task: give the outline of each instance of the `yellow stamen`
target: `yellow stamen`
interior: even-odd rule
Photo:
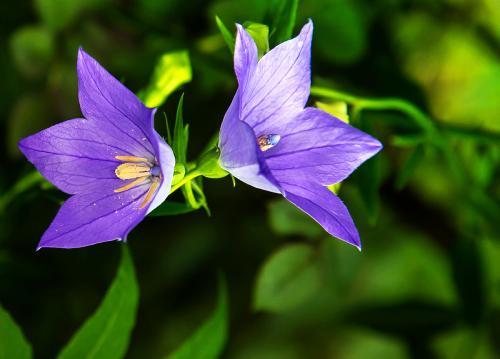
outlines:
[[[123,162],[127,162],[140,163],[142,162],[147,163],[148,161],[148,159],[139,157],[131,156],[115,156],[116,159]]]
[[[132,188],[141,184],[149,178],[149,176],[142,176],[144,177],[140,177],[133,181],[129,183],[128,184],[114,190],[114,192],[118,193],[126,191]]]
[[[124,163],[115,168],[115,173],[117,177],[123,180],[137,178],[149,175],[150,173],[150,166],[140,163],[141,164],[128,163]]]
[[[155,178],[157,179],[154,179],[148,191],[145,196],[143,201],[140,206],[139,209],[143,209],[151,200],[159,185],[159,179]]]

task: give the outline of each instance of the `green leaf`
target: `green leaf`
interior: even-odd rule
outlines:
[[[266,261],[260,271],[257,278],[254,294],[254,310],[264,310],[278,313],[291,310],[306,302],[318,292],[321,287],[322,283],[320,268],[320,262],[316,253],[311,247],[305,244],[290,244],[283,247],[273,254]]]
[[[266,23],[271,24],[271,38],[273,46],[290,39],[292,37],[293,29],[295,25],[298,5],[298,0],[271,0],[268,9],[266,17]]]
[[[214,359],[219,358],[225,346],[227,340],[228,330],[228,296],[225,281],[219,278],[219,285],[217,305],[214,311],[208,319],[187,339],[186,339],[176,351],[167,356],[167,359]]]
[[[58,357],[60,359],[83,358],[97,358],[114,359],[123,358],[127,350],[131,333],[134,326],[139,298],[139,291],[132,259],[127,245],[123,245],[121,262],[116,276],[104,299],[96,311],[82,326],[63,349]]]
[[[171,94],[182,85],[192,80],[192,72],[188,52],[184,50],[181,51],[169,52],[162,55],[157,63],[148,86],[141,94],[144,104],[149,107],[158,107],[162,105],[168,97]]]
[[[228,29],[222,21],[218,16],[215,16],[215,20],[221,34],[231,53],[234,53],[235,41],[235,37],[232,32],[228,30]]]
[[[203,154],[198,162],[196,169],[199,173],[205,177],[210,178],[221,178],[227,176],[228,172],[221,168],[219,162],[220,152],[218,148],[213,148],[212,150],[208,151]]]
[[[244,24],[247,31],[255,42],[258,50],[258,55],[260,59],[265,53],[269,51],[269,27],[263,24],[252,22],[247,22]]]
[[[174,135],[172,144],[172,148],[177,162],[184,165],[187,161],[187,149],[189,133],[188,125],[184,126],[183,117],[183,104],[184,94],[182,94],[179,101],[177,109],[175,125],[174,126]]]
[[[32,358],[32,349],[30,344],[24,336],[21,330],[7,311],[0,305],[0,359],[9,359],[13,358],[18,359]]]
[[[396,179],[395,184],[396,188],[399,190],[403,189],[406,185],[411,176],[414,172],[419,163],[422,161],[424,153],[424,149],[422,145],[418,145],[412,152],[400,170]]]
[[[288,201],[284,199],[280,199],[273,201],[269,204],[268,217],[271,229],[277,234],[286,236],[287,235],[301,235],[309,237],[315,237],[320,235],[324,232],[320,226],[310,217],[293,205]]]
[[[27,26],[19,29],[13,34],[10,40],[10,44],[13,61],[19,71],[24,75],[28,77],[33,77],[40,76],[46,73],[54,52],[54,40],[51,34],[46,28],[39,26]]]
[[[170,216],[188,213],[196,210],[198,208],[192,208],[189,204],[177,202],[170,201],[166,201],[154,210],[149,216]]]

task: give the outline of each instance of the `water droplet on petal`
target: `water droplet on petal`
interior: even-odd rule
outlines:
[[[261,151],[266,151],[270,149],[278,144],[281,138],[281,136],[277,134],[269,134],[267,135],[262,135],[257,138],[257,141]]]

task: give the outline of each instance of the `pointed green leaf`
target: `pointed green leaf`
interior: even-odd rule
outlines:
[[[266,18],[267,19],[266,23],[271,24],[271,35],[272,45],[274,46],[291,38],[295,24],[298,5],[298,0],[271,0]]]
[[[21,330],[7,311],[0,305],[0,359],[9,359],[14,358],[19,359],[32,358],[32,351],[31,346],[24,336]]]
[[[234,53],[235,41],[235,37],[232,32],[228,30],[228,29],[222,21],[218,16],[215,16],[215,20],[221,34],[231,53]]]
[[[116,276],[104,299],[94,314],[86,321],[60,353],[58,359],[87,358],[119,359],[123,358],[127,350],[131,333],[135,323],[139,295],[139,291],[132,259],[127,245],[123,245],[121,262]]]
[[[228,332],[228,302],[226,285],[224,279],[219,279],[219,291],[217,305],[214,311],[208,319],[187,339],[186,339],[176,351],[167,356],[167,359],[214,359],[219,358],[225,346]]]
[[[322,278],[321,280],[320,262],[317,255],[309,245],[303,244],[290,244],[283,247],[272,255],[264,264],[257,278],[254,296],[254,310],[265,310],[278,313],[289,311],[305,303],[317,293],[321,287]]]
[[[182,94],[179,101],[177,109],[175,125],[174,126],[174,133],[172,145],[172,149],[174,153],[177,162],[183,164],[187,163],[187,154],[188,136],[189,134],[188,129],[188,125],[184,126],[183,115],[183,104],[184,94]]]
[[[140,97],[143,99],[145,105],[149,107],[158,107],[162,105],[170,94],[171,94],[182,85],[192,80],[192,73],[188,51],[183,50],[163,54],[158,61],[148,87],[142,92]]]
[[[260,59],[265,53],[269,51],[269,27],[263,24],[252,22],[247,22],[244,24],[247,31],[255,42],[258,50],[258,55]]]

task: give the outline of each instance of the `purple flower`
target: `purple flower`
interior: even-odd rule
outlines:
[[[326,186],[342,181],[362,163],[383,148],[379,141],[319,109],[305,106],[310,92],[310,57],[313,26],[310,20],[302,29],[298,36],[277,46],[258,60],[256,44],[241,25],[237,25],[237,35],[234,57],[234,66],[239,86],[222,124],[219,143],[222,167],[239,179],[257,188],[281,194],[288,200],[315,219],[328,233],[359,248],[361,244],[358,232],[346,207]]]
[[[72,195],[62,206],[54,220],[43,235],[38,247],[76,248],[114,240],[125,240],[128,233],[150,212],[166,199],[170,190],[175,160],[171,149],[153,128],[155,109],[146,108],[136,96],[80,48],[77,62],[79,101],[84,118],[73,119],[58,124],[20,141],[19,147],[23,153],[48,180],[61,190]]]

